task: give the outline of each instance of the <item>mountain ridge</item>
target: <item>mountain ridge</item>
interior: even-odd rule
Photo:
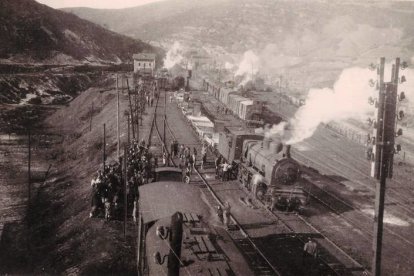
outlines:
[[[101,64],[106,63],[120,63],[130,61],[133,54],[145,51],[161,54],[161,50],[141,41],[108,30],[94,23],[81,18],[76,15],[53,9],[45,5],[38,3],[33,0],[1,0],[0,5],[0,58],[2,62],[31,63],[39,62],[56,64],[91,63]]]

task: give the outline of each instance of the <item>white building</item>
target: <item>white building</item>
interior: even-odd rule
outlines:
[[[152,53],[138,53],[140,54],[135,54],[133,55],[134,65],[134,73],[149,74],[153,75],[155,67],[155,61],[156,55]]]

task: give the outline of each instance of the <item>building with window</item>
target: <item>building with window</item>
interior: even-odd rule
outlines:
[[[134,73],[137,73],[143,75],[153,75],[155,68],[155,61],[156,55],[152,53],[138,53],[140,54],[135,54],[133,55],[134,65]]]

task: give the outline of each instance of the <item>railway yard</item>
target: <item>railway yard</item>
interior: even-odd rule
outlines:
[[[221,200],[230,200],[234,211],[234,215],[239,215],[242,227],[246,224],[247,231],[258,243],[269,244],[267,238],[271,239],[272,235],[282,234],[282,241],[285,235],[287,241],[302,243],[306,235],[312,235],[319,236],[318,242],[326,251],[322,262],[326,264],[340,275],[363,275],[365,268],[369,267],[371,255],[372,229],[372,213],[367,212],[367,208],[373,204],[373,186],[365,184],[369,177],[362,170],[366,165],[362,166],[364,156],[360,153],[360,164],[342,160],[339,157],[356,159],[354,153],[345,154],[341,148],[358,150],[357,146],[334,133],[326,135],[320,134],[309,142],[301,144],[297,149],[293,149],[293,156],[311,168],[305,168],[305,176],[308,181],[306,188],[311,198],[309,209],[303,215],[299,216],[293,214],[275,213],[264,211],[260,202],[255,202],[253,208],[245,204],[239,199],[249,197],[245,189],[242,189],[237,181],[222,183],[214,181],[212,185]],[[403,258],[408,265],[412,255],[412,244],[409,238],[409,234],[412,230],[409,224],[402,221],[410,221],[409,212],[409,201],[402,201],[406,203],[394,203],[387,210],[391,215],[387,216],[386,234],[384,250],[385,258],[390,275],[400,268],[398,264]],[[214,178],[214,172],[205,171],[201,174],[204,180]],[[169,112],[171,121],[178,124],[179,120],[174,117],[173,112]],[[327,143],[332,143],[332,150],[337,152],[326,152]],[[325,144],[324,149],[316,148],[314,141],[318,141],[319,147]],[[292,250],[294,256],[301,255],[296,247],[296,251]],[[404,253],[395,253],[403,248],[408,251]],[[324,158],[329,159],[329,167],[325,163]],[[399,197],[387,199],[395,202]],[[397,272],[411,274],[409,270]],[[288,267],[299,267],[291,263]],[[367,199],[371,199],[371,204],[367,203]],[[320,173],[315,172],[312,168],[317,169]],[[289,263],[284,259],[281,263]],[[295,233],[301,238],[295,238]],[[359,153],[364,152],[361,147]],[[297,271],[292,275],[299,275]],[[400,197],[405,198],[401,192]],[[333,159],[332,155],[339,158]],[[192,140],[186,143],[194,143]]]
[[[226,0],[144,0],[112,1],[0,0],[0,184],[0,275],[277,276],[414,276],[414,90],[414,1]]]
[[[246,181],[242,168],[258,170],[259,166],[245,165],[257,161],[247,158],[254,147],[263,148],[265,140],[255,145],[252,131],[238,145],[235,139],[222,153],[222,138],[249,130],[258,120],[247,121],[230,111],[206,89],[202,79],[191,79],[187,97],[165,86],[161,79],[150,79],[138,84],[129,73],[123,76],[135,85],[127,86],[122,82],[120,90],[121,136],[123,143],[143,140],[150,155],[149,163],[155,175],[140,183],[139,195],[148,195],[151,199],[138,199],[133,211],[130,201],[126,218],[117,218],[104,222],[102,216],[91,218],[81,217],[83,221],[91,220],[95,230],[109,228],[114,239],[120,229],[124,229],[125,240],[134,245],[128,249],[136,255],[138,275],[167,275],[167,268],[161,259],[153,261],[153,257],[162,249],[152,231],[169,222],[169,216],[176,211],[182,214],[183,239],[178,271],[184,275],[370,275],[372,255],[373,221],[375,194],[375,182],[368,174],[370,165],[365,156],[365,147],[326,127],[319,127],[313,136],[292,146],[290,153],[282,158],[291,157],[300,167],[300,186],[288,191],[287,201],[300,190],[306,200],[298,209],[289,205],[278,205],[287,192],[274,190],[280,197],[259,196],[250,174]],[[413,231],[412,182],[409,178],[411,167],[403,163],[404,172],[396,172],[387,189],[383,247],[383,275],[413,275],[414,244],[410,238]],[[59,110],[46,121],[50,126],[62,121],[67,129],[74,129],[78,120],[83,122],[80,132],[96,144],[100,139],[89,133],[93,121],[106,122],[109,133],[105,144],[108,163],[117,163],[116,119],[105,114],[116,112],[116,92],[113,87],[104,94],[91,90],[69,106]],[[10,226],[10,221],[25,221],[19,210],[25,207],[24,185],[18,192],[21,197],[21,207],[3,197],[2,222]],[[174,142],[197,152],[196,165],[189,178],[188,184],[181,181],[188,159],[172,154]],[[71,135],[69,156],[71,165],[62,167],[71,170],[78,167],[79,158],[92,149]],[[90,167],[78,176],[79,183],[85,183],[95,168],[102,168],[100,158],[102,147],[97,145],[90,160]],[[288,113],[278,113],[277,107],[266,102],[262,119],[270,123],[278,123],[288,117]],[[239,170],[233,174],[229,173],[228,179],[217,175],[215,163],[220,155]],[[18,145],[19,137],[2,137],[3,155],[9,158],[10,144],[16,147],[15,154],[24,151]],[[79,110],[73,122],[64,117],[66,110],[77,110],[76,101],[84,102],[86,107],[95,101],[95,110]],[[316,242],[319,254],[310,262],[304,254],[304,246],[310,239]],[[223,209],[231,207],[228,227],[222,223],[216,213],[218,206]],[[245,147],[239,164],[229,157],[234,148]],[[156,218],[158,212],[166,214],[154,224],[148,222],[146,208],[154,208],[150,213]],[[88,202],[90,197],[89,186],[82,184],[83,197],[75,200]],[[176,174],[173,182],[160,182],[160,174]],[[69,176],[55,171],[52,175],[54,182]],[[205,163],[201,169],[201,154],[208,146]],[[270,141],[268,151],[279,153]],[[174,188],[171,194],[161,192],[163,188]],[[8,229],[2,237],[4,243],[11,233]],[[155,202],[169,202],[167,210],[161,210],[166,207]],[[180,189],[189,189],[190,200]],[[43,164],[40,171],[50,173]],[[65,272],[79,272],[78,267]],[[142,113],[141,109],[145,100],[147,105]],[[21,161],[24,156],[12,155]],[[136,223],[133,212],[139,213]],[[14,227],[27,227],[22,223]],[[150,191],[152,184],[157,192]],[[21,183],[23,176],[15,180]],[[43,185],[37,183],[34,190]],[[262,175],[267,175],[263,166]],[[121,156],[125,157],[121,146]],[[128,124],[127,113],[131,118]]]

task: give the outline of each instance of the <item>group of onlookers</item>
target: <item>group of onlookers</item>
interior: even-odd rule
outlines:
[[[157,165],[157,159],[152,157],[147,148],[143,140],[139,143],[134,140],[129,147],[127,152],[126,167],[126,173],[122,167],[122,160],[118,163],[109,165],[105,165],[104,169],[98,171],[96,177],[91,181],[92,191],[92,199],[90,217],[98,216],[103,213],[105,218],[109,220],[113,217],[118,217],[120,212],[124,207],[125,195],[128,209],[134,213],[136,209],[139,197],[138,188],[140,185],[148,183],[149,179],[154,177],[154,170]],[[126,176],[127,181],[125,181],[125,172]]]

